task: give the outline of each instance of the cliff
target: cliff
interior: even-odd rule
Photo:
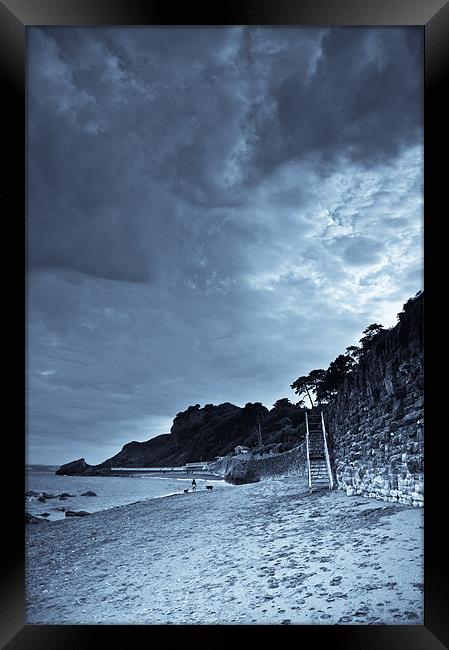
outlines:
[[[247,403],[243,408],[227,402],[217,406],[208,404],[201,408],[198,404],[178,413],[173,422],[170,433],[161,435],[144,442],[133,441],[125,445],[120,452],[97,466],[88,466],[83,459],[62,466],[57,473],[92,475],[106,473],[112,467],[160,467],[181,466],[188,462],[205,461],[212,461],[218,456],[225,456],[239,445],[254,447],[258,445],[257,423],[260,418],[262,440],[266,451],[273,448],[282,453],[298,445],[304,438],[304,410],[285,399],[269,410],[260,404]]]
[[[82,458],[62,465],[55,473],[57,475],[72,475],[85,473],[93,467],[87,464],[84,458]]]
[[[392,501],[398,501],[418,506],[423,504],[424,469],[423,410],[424,406],[423,355],[423,294],[411,308],[402,314],[400,322],[392,329],[386,332],[367,354],[365,359],[349,374],[332,403],[327,409],[326,417],[331,444],[331,455],[338,486],[349,494],[360,494]]]
[[[358,494],[420,506],[424,502],[423,382],[423,295],[408,301],[408,307],[399,316],[399,324],[379,337],[357,365],[350,371],[331,404],[323,407],[328,431],[331,460],[338,487],[350,494]],[[128,467],[177,466],[196,461],[212,461],[218,456],[227,458],[215,464],[216,471],[233,483],[254,482],[265,476],[296,471],[303,475],[305,468],[304,448],[300,446],[305,438],[304,409],[283,398],[270,411],[258,403],[248,403],[242,408],[229,403],[191,406],[175,417],[170,432],[144,442],[130,442],[116,455],[97,466],[88,466],[83,458],[63,466],[56,473],[87,474],[103,474],[114,466]],[[227,455],[238,445],[258,448],[257,424],[260,420],[263,447],[260,451],[276,453],[262,458],[251,456],[230,459]]]

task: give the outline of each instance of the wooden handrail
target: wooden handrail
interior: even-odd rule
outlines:
[[[308,479],[309,487],[310,491],[312,489],[311,480],[310,456],[309,453],[309,434],[308,419],[307,412],[305,412],[306,426],[306,446],[307,452],[308,474]]]
[[[324,422],[323,412],[321,412],[322,428],[323,432],[324,446],[326,461],[328,472],[330,485],[330,489],[334,489],[334,483],[333,479],[329,453],[327,443],[327,435]]]

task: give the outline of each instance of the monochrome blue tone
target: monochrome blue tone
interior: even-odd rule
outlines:
[[[28,462],[60,464],[84,456],[91,465],[112,456],[129,440],[144,440],[169,431],[173,417],[191,404],[261,401],[270,408],[276,399],[286,396],[296,401],[290,385],[297,377],[327,365],[348,346],[356,343],[369,322],[392,326],[404,302],[422,288],[423,162],[422,105],[422,30],[418,28],[153,28],[29,28],[28,35],[27,160],[28,167],[27,438]]]

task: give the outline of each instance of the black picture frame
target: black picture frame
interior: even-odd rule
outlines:
[[[211,642],[226,645],[240,639],[243,631],[269,642],[303,644],[330,644],[333,648],[397,650],[401,648],[431,650],[449,647],[449,606],[447,572],[447,540],[444,526],[447,443],[444,429],[445,385],[436,379],[445,340],[444,320],[442,316],[445,246],[442,230],[444,223],[447,180],[448,106],[445,83],[449,66],[449,2],[445,0],[318,0],[289,1],[235,0],[206,7],[189,3],[175,7],[158,0],[0,0],[0,63],[3,85],[3,107],[7,109],[3,132],[11,137],[11,146],[4,145],[7,163],[2,204],[10,206],[4,217],[4,247],[14,251],[14,266],[2,255],[4,286],[8,316],[3,319],[4,364],[8,380],[4,411],[13,416],[5,432],[9,447],[2,471],[8,491],[3,516],[6,525],[3,530],[2,577],[0,588],[0,643],[9,649],[89,648],[109,641],[120,644],[143,643],[145,647],[155,640],[155,633],[163,633],[163,644],[177,641],[189,645]],[[36,25],[82,26],[93,25],[144,25],[362,25],[366,26],[417,25],[424,29],[425,45],[425,361],[426,394],[425,477],[425,625],[401,626],[236,626],[154,626],[47,626],[25,625],[24,596],[24,550],[23,501],[25,437],[22,433],[22,406],[25,393],[25,309],[23,276],[26,261],[24,216],[26,209],[25,162],[25,67],[26,27]]]

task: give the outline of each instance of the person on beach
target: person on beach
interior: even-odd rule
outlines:
[[[194,478],[192,481],[192,489],[194,493],[196,490],[196,482]]]

